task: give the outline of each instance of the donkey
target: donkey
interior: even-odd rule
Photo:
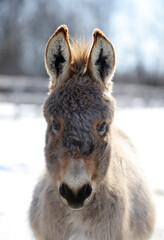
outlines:
[[[151,195],[145,183],[137,166],[137,158],[135,150],[130,140],[121,130],[114,126],[113,121],[115,109],[115,101],[112,95],[112,78],[114,74],[116,62],[114,49],[111,43],[99,29],[94,29],[92,46],[76,41],[69,42],[68,30],[67,26],[61,25],[48,41],[45,52],[45,63],[46,69],[50,77],[50,92],[44,105],[43,109],[45,118],[47,122],[47,127],[45,149],[46,167],[46,171],[39,181],[35,189],[29,215],[31,228],[37,240],[148,240],[152,234],[154,228],[155,216],[154,206],[151,199]]]

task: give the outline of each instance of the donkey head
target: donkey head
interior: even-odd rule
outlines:
[[[48,41],[45,54],[45,63],[47,71],[50,76],[50,93],[44,105],[44,115],[48,125],[47,127],[45,153],[48,172],[53,183],[58,189],[58,194],[66,204],[73,208],[81,208],[88,204],[93,197],[96,190],[99,187],[105,176],[110,163],[111,144],[110,137],[110,127],[113,119],[114,111],[114,101],[111,95],[111,79],[114,73],[115,67],[115,54],[112,45],[102,32],[96,28],[93,34],[93,43],[91,49],[87,46],[84,47],[82,43],[69,44],[68,30],[66,26],[62,24]]]

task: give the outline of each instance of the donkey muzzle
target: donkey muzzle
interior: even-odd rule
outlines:
[[[90,196],[92,192],[92,188],[90,184],[91,183],[87,183],[82,186],[82,187],[75,191],[75,190],[70,188],[67,184],[63,183],[61,183],[59,188],[59,192],[63,198],[67,201],[69,206],[75,209],[83,207],[84,205],[85,200]]]
[[[60,183],[59,188],[59,192],[62,197],[67,204],[72,208],[81,208],[85,205],[91,194],[93,189],[92,188],[91,180],[88,173],[87,168],[87,166],[84,161],[79,159],[80,160],[71,160],[68,164],[66,168],[66,170],[62,180]]]

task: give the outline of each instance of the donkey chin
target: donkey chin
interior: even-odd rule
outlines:
[[[64,203],[70,207],[72,209],[81,209],[87,205],[91,200],[94,194],[95,187],[95,183],[92,181],[90,179],[85,168],[85,163],[81,160],[82,161],[77,160],[79,161],[71,161],[71,162],[68,167],[67,166],[66,172],[63,178],[63,181],[58,184],[58,187],[59,193]]]

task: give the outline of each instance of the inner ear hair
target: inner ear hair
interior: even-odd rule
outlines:
[[[90,72],[92,77],[102,85],[103,85],[107,86],[112,77],[113,77],[115,69],[115,54],[114,49],[111,43],[106,37],[99,29],[95,29],[94,33],[93,34],[93,43],[89,58],[88,65],[89,72]]]
[[[69,70],[71,59],[71,53],[70,46],[69,42],[68,29],[66,25],[61,25],[51,37],[48,41],[47,44],[45,52],[45,64],[48,75],[49,73],[50,79],[50,88],[52,88],[57,84],[64,82],[69,75]]]

